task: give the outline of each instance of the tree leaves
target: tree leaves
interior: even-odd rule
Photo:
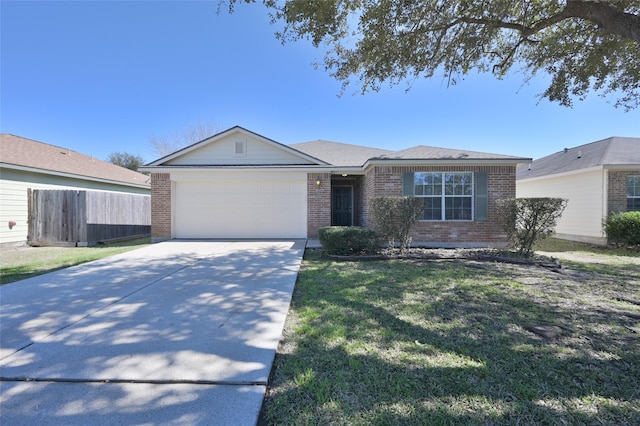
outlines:
[[[144,164],[144,160],[141,156],[128,153],[124,152],[113,152],[108,157],[107,161],[111,163],[134,171],[137,171],[140,166]]]
[[[540,96],[570,107],[576,98],[582,101],[591,91],[608,98],[615,98],[614,106],[629,109],[636,108],[640,102],[640,0],[617,0],[608,2],[537,0],[432,0],[324,0],[320,1],[288,0],[283,3],[275,0],[262,0],[272,12],[272,19],[285,23],[285,30],[278,35],[283,42],[309,38],[316,47],[326,44],[325,66],[332,76],[343,83],[343,90],[356,79],[362,93],[379,90],[384,82],[393,85],[419,77],[430,78],[439,74],[454,84],[459,77],[473,70],[492,73],[498,78],[503,77],[515,64],[531,76],[541,72],[551,75],[551,84]],[[230,11],[238,0],[231,0]]]
[[[533,253],[532,248],[535,242],[550,236],[555,232],[555,227],[565,208],[568,200],[560,198],[542,197],[538,198],[522,198],[500,199],[496,201],[497,214],[503,229],[522,257],[531,257]]]

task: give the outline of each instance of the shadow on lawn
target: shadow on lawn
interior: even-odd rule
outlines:
[[[277,355],[271,380],[272,385],[266,405],[267,421],[280,422],[283,410],[296,413],[289,417],[293,422],[312,423],[315,415],[321,422],[383,424],[640,424],[640,345],[637,335],[628,329],[638,321],[606,307],[595,309],[579,304],[580,293],[566,303],[554,297],[545,298],[534,285],[523,286],[502,277],[500,271],[490,265],[482,265],[482,272],[461,262],[405,263],[389,266],[373,263],[359,266],[348,282],[333,279],[308,292],[314,284],[301,280],[294,296],[295,310],[322,307],[312,325],[297,325],[296,342],[291,352]],[[355,282],[366,282],[366,296],[354,297]],[[421,277],[419,286],[414,284],[416,275]],[[324,271],[331,277],[332,265]],[[388,268],[387,276],[379,272]]]

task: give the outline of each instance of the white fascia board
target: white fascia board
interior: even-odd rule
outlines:
[[[139,168],[140,171],[152,173],[192,172],[214,171],[217,172],[227,172],[231,173],[252,171],[263,172],[288,172],[327,173],[339,174],[343,173],[352,174],[363,174],[363,168],[359,167],[345,167],[294,165],[288,166],[275,165],[273,166],[266,166],[262,165],[256,166],[243,165],[235,166],[221,166],[217,165],[215,166],[144,166]]]
[[[128,187],[144,189],[150,190],[150,185],[137,184],[113,180],[92,177],[81,175],[36,168],[3,163],[0,163],[0,168],[4,168],[9,169],[34,173],[62,177],[95,182],[104,183]],[[150,181],[150,176],[148,180]]]
[[[636,171],[640,171],[640,164],[635,163],[637,164],[614,164],[612,165],[606,164],[602,167],[606,170],[611,170],[616,171],[623,170]]]
[[[600,166],[595,166],[587,168],[578,169],[570,171],[560,173],[550,174],[543,175],[531,178],[525,178],[517,179],[517,182],[533,182],[546,179],[553,178],[557,178],[579,174],[592,172],[595,171],[604,170],[604,166],[598,165]]]

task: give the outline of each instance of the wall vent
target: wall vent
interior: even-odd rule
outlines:
[[[240,141],[235,141],[235,145],[234,156],[246,156],[246,143],[245,139]]]

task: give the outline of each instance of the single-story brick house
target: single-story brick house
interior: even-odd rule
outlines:
[[[531,162],[530,158],[421,146],[395,151],[324,141],[284,145],[240,127],[236,126],[141,167],[140,171],[151,172],[152,208],[152,236],[155,241],[177,238],[315,238],[320,227],[332,225],[371,226],[368,210],[370,197],[408,195],[425,198],[425,215],[415,228],[413,239],[416,243],[441,246],[483,246],[504,244],[505,236],[496,220],[495,200],[515,196],[515,172],[517,164]]]
[[[129,194],[149,198],[150,190],[149,177],[145,175],[92,157],[69,149],[10,134],[4,133],[0,135],[0,245],[21,245],[27,243],[29,223],[29,199],[28,194],[30,190],[61,190],[102,191],[110,193]],[[144,225],[149,226],[149,212]]]
[[[606,244],[607,240],[602,223],[608,215],[617,212],[640,210],[640,138],[622,137],[612,137],[572,148],[566,148],[560,151],[533,161],[530,165],[520,165],[517,169],[517,197],[558,197],[568,199],[567,206],[556,228],[556,236],[560,238],[597,244]]]

